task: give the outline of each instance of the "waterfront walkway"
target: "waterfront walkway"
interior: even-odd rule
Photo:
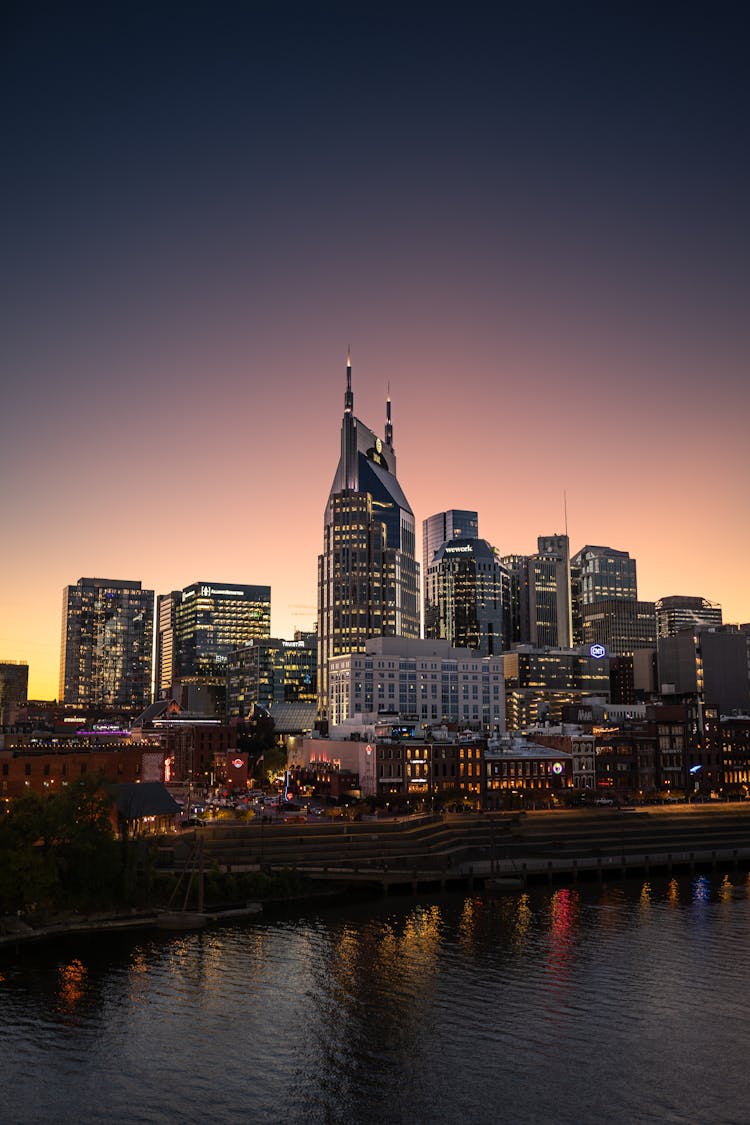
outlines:
[[[386,892],[393,888],[449,887],[495,880],[524,886],[531,882],[607,878],[724,868],[750,869],[750,802],[738,804],[653,806],[629,810],[613,808],[514,813],[414,817],[396,821],[320,824],[222,824],[162,841],[161,858],[163,865],[177,867],[189,862],[192,848],[201,837],[204,864],[228,871],[292,869],[312,879],[356,886],[376,885]]]

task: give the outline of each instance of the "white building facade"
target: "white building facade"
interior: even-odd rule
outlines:
[[[332,727],[357,717],[393,714],[426,728],[448,724],[457,724],[468,729],[495,734],[505,730],[505,700],[502,656],[478,657],[466,649],[453,649],[447,640],[412,640],[401,637],[379,637],[367,641],[364,653],[351,653],[330,658],[330,718]]]

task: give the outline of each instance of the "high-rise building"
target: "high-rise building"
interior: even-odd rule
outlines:
[[[656,621],[654,603],[625,598],[609,597],[582,606],[581,644],[586,647],[597,645],[604,647],[608,655],[617,656],[632,655],[637,649],[653,649],[656,644]]]
[[[318,706],[322,719],[328,716],[328,666],[332,657],[343,653],[363,651],[366,639],[378,636],[419,637],[419,567],[415,555],[415,525],[413,513],[397,478],[389,397],[387,401],[384,440],[354,416],[351,362],[348,356],[340,457],[325,510],[323,551],[318,560]]]
[[[685,628],[693,630],[699,626],[722,626],[722,607],[701,597],[672,595],[659,599],[655,604],[657,637],[673,636]]]
[[[571,643],[571,593],[568,537],[564,535],[538,537],[538,552],[533,555],[508,555],[499,559],[509,572],[511,586],[509,644],[529,644],[535,647],[567,648]]]
[[[539,536],[537,542],[537,557],[555,563],[554,584],[554,594],[556,638],[552,643],[561,648],[568,648],[572,643],[572,614],[569,540],[567,534],[556,534],[551,536]],[[549,643],[537,641],[536,643]]]
[[[444,543],[453,539],[478,539],[478,513],[474,511],[452,509],[437,513],[422,521],[422,545],[423,549],[422,572],[423,580],[437,550]],[[424,594],[426,603],[427,591],[425,587]]]
[[[613,549],[609,547],[586,545],[572,558],[572,565],[577,570],[577,581],[580,585],[580,599],[583,606],[611,598],[618,598],[635,600],[637,596],[636,559],[631,559],[628,552]]]
[[[746,714],[750,713],[750,633],[735,625],[701,626],[694,631],[683,630],[673,635],[660,637],[658,641],[658,665],[660,689],[663,696],[692,695],[705,704],[716,706],[723,715],[734,713]]]
[[[158,596],[157,605],[157,645],[156,692],[162,697],[168,694],[176,684],[189,682],[225,688],[228,655],[236,648],[256,639],[270,638],[270,586],[195,582],[184,589]]]
[[[587,697],[599,697],[608,701],[610,692],[609,663],[608,659],[570,650],[517,646],[516,650],[503,654],[507,729],[520,730],[539,724],[561,722],[564,705],[580,704]]]
[[[425,638],[446,638],[453,647],[470,649],[482,656],[491,656],[502,652],[509,634],[510,575],[497,559],[495,552],[486,540],[474,538],[455,538],[444,542],[436,551],[425,575]]]
[[[226,711],[228,719],[251,717],[255,705],[268,709],[279,703],[315,703],[317,698],[317,633],[300,633],[292,640],[273,638],[253,641],[231,653],[228,658]]]
[[[63,593],[62,634],[60,680],[60,700],[68,706],[142,711],[151,700],[151,685],[154,591],[141,589],[141,582],[82,577],[77,584],[66,587]]]

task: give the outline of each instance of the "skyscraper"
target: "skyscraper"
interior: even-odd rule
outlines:
[[[483,657],[500,654],[509,642],[510,575],[498,560],[493,549],[486,540],[474,538],[454,538],[443,542],[436,551],[425,576],[425,638],[446,638],[453,647],[470,649]]]
[[[151,683],[154,591],[141,589],[141,582],[82,577],[77,584],[66,587],[63,593],[62,634],[60,680],[60,701],[78,707],[142,711],[151,700]]]
[[[363,651],[366,639],[378,636],[419,637],[419,567],[415,557],[415,525],[413,513],[397,479],[390,401],[388,397],[383,440],[354,415],[351,361],[348,355],[339,461],[325,509],[323,551],[318,560],[318,706],[321,717],[328,717],[328,662],[333,655]]]
[[[608,654],[614,656],[632,655],[638,649],[653,649],[656,645],[656,621],[654,603],[627,598],[609,597],[582,606],[581,644],[588,649],[593,645],[603,646]]]
[[[474,511],[452,509],[437,513],[422,521],[422,543],[423,549],[422,572],[423,578],[437,550],[443,543],[453,539],[478,539],[478,513]]]
[[[636,560],[630,558],[629,553],[604,546],[595,546],[587,545],[577,552],[572,561],[572,565],[577,569],[581,603],[584,605],[610,598],[622,598],[635,600],[637,596]]]
[[[429,602],[429,593],[427,579],[428,569],[434,558],[436,551],[447,541],[459,538],[467,540],[478,538],[478,514],[474,511],[452,509],[437,513],[422,521],[422,562],[423,604],[425,628],[428,620],[432,620],[434,614]]]
[[[567,648],[571,643],[571,595],[568,535],[538,536],[538,552],[532,556],[508,555],[499,560],[509,571],[511,584],[509,638],[506,647],[514,643],[519,643],[542,647]]]
[[[196,582],[186,588],[159,596],[157,603],[157,656],[156,685],[157,695],[167,695],[176,683],[192,682],[221,688],[225,687],[228,655],[236,648],[256,639],[270,638],[270,587],[229,583]]]

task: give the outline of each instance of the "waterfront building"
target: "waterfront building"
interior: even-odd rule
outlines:
[[[576,570],[576,584],[581,603],[585,606],[605,599],[620,598],[635,600],[637,595],[636,560],[630,558],[629,553],[604,546],[587,545],[577,552],[571,561]]]
[[[505,686],[506,712],[506,726],[509,731],[519,731],[548,722],[555,724],[562,721],[562,708],[567,705],[580,705],[587,697],[596,697],[608,701],[610,689],[608,659],[571,649],[534,648],[530,646],[517,646],[510,652],[504,653],[502,658]]]
[[[722,626],[722,607],[702,597],[672,595],[661,598],[655,603],[657,637],[673,636],[685,629],[694,630],[700,626]]]
[[[256,705],[270,711],[277,704],[315,703],[317,698],[317,633],[298,633],[293,640],[274,638],[254,640],[230,653],[227,659],[227,719],[251,716]]]
[[[721,774],[723,786],[723,795],[731,799],[747,799],[750,795],[750,715],[721,718],[719,726],[719,735],[721,751]]]
[[[581,607],[582,634],[581,643],[583,647],[590,648],[595,645],[602,646],[610,656],[631,656],[637,649],[653,649],[656,644],[656,620],[654,603],[619,597],[609,597],[598,601],[586,603]]]
[[[330,717],[329,663],[340,654],[362,652],[368,639],[380,636],[418,638],[420,630],[419,597],[419,567],[415,555],[415,520],[398,479],[392,427],[390,397],[386,404],[386,419],[383,440],[355,416],[351,363],[348,356],[339,461],[325,509],[323,551],[318,560],[318,703],[321,719]]]
[[[137,713],[147,705],[151,697],[154,591],[141,589],[141,582],[82,577],[76,584],[65,587],[63,594],[60,680],[59,695],[66,706],[123,709]]]
[[[358,715],[375,717],[387,713],[395,713],[424,727],[455,724],[487,732],[504,730],[503,656],[479,657],[468,650],[453,649],[447,640],[421,640],[393,637],[384,637],[367,640],[364,652],[343,654],[331,658],[329,672],[330,723],[333,728]]]
[[[491,740],[483,750],[481,765],[481,790],[479,798],[479,806],[490,811],[513,805],[519,797],[543,805],[554,799],[558,799],[573,786],[573,760],[569,753],[528,739],[509,735],[499,740]],[[467,758],[467,767],[471,767],[471,760]],[[467,754],[473,749],[467,745]]]
[[[157,598],[156,697],[165,698],[179,685],[194,684],[217,689],[216,695],[222,710],[229,654],[236,648],[252,641],[270,638],[271,586],[201,581]]]
[[[0,726],[13,722],[18,711],[27,702],[28,694],[28,676],[29,668],[27,662],[17,661],[1,661],[0,666]]]
[[[539,744],[561,751],[570,757],[571,765],[571,783],[574,790],[588,797],[593,797],[595,789],[595,754],[594,735],[580,726],[563,722],[557,726],[548,726],[530,729],[527,733],[529,737]]]
[[[425,638],[445,638],[453,648],[469,648],[478,655],[491,656],[500,653],[509,642],[510,575],[498,560],[495,551],[485,539],[455,538],[443,543],[435,552],[425,576]]]

